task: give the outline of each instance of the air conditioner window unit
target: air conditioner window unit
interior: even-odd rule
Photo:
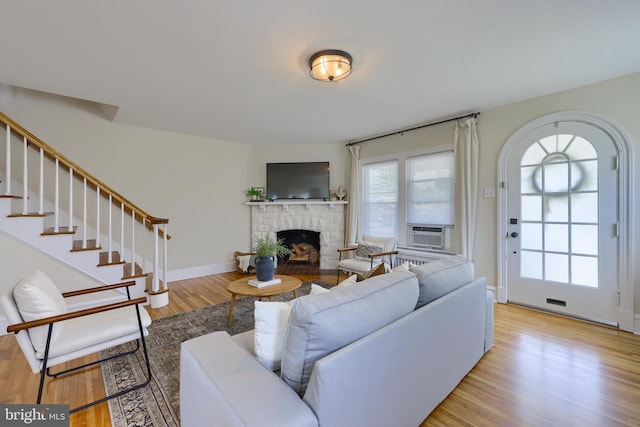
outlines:
[[[409,242],[411,246],[436,249],[443,249],[445,246],[445,227],[437,226],[410,225],[410,231]]]

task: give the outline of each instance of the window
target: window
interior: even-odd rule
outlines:
[[[369,164],[363,166],[363,187],[364,191],[363,210],[363,227],[364,233],[379,236],[395,236],[397,228],[398,186],[398,162],[395,160]]]
[[[407,190],[407,222],[413,224],[454,225],[454,213],[453,209],[454,201],[454,161],[452,152],[444,152],[411,157],[407,158],[407,172],[406,176]]]
[[[404,153],[396,153],[392,157],[372,159],[368,162],[364,161],[361,167],[363,195],[361,215],[362,215],[362,233],[380,236],[395,236],[400,244],[407,244],[408,224],[453,226],[454,220],[454,156],[450,146],[439,146],[427,151]]]

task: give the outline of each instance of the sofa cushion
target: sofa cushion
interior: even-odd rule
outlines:
[[[20,314],[24,321],[30,321],[66,313],[67,309],[66,304],[62,295],[53,282],[44,272],[38,270],[20,282],[13,290],[13,295]],[[44,352],[45,350],[49,325],[44,325],[28,329],[29,336],[33,346],[37,352]],[[61,333],[63,328],[64,322],[58,322],[53,325],[51,341],[53,343]]]
[[[473,262],[462,256],[458,255],[416,266],[410,267],[410,271],[417,276],[419,283],[420,295],[415,308],[418,308],[448,293],[473,280],[474,270]]]
[[[330,292],[300,297],[295,300],[289,319],[288,331],[282,361],[281,378],[301,395],[304,393],[315,362],[325,356],[388,324],[414,310],[418,295],[418,282],[416,276],[409,272],[395,272],[374,277],[354,285],[335,289]]]

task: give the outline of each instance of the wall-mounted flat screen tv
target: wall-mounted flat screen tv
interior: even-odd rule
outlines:
[[[329,162],[299,162],[295,163],[267,163],[267,198],[271,200],[282,199],[323,199],[328,200],[330,196],[329,178],[330,174],[329,169]]]

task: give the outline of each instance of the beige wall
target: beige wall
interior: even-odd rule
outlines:
[[[106,119],[101,110],[88,103],[20,90],[9,90],[0,86],[0,107],[5,113],[121,193],[154,215],[170,217],[170,269],[187,269],[202,266],[230,262],[233,251],[247,248],[249,243],[249,210],[245,204],[244,190],[253,185],[266,185],[265,163],[280,161],[307,161],[330,160],[332,189],[346,182],[347,152],[343,144],[303,146],[251,146],[115,124]],[[557,111],[576,110],[599,114],[618,125],[630,135],[635,144],[640,143],[640,73],[483,111],[478,126],[480,142],[480,189],[496,187],[498,156],[503,145],[516,130],[535,118]],[[477,274],[486,276],[490,284],[495,285],[497,281],[496,244],[496,198],[486,199],[480,196],[478,210],[478,224],[475,253]],[[449,123],[369,142],[362,145],[361,158],[381,156],[396,151],[408,151],[430,145],[451,143],[453,126]],[[640,281],[636,270],[634,278],[635,288],[635,312],[640,311]],[[640,172],[640,160],[636,152],[634,163],[635,170]],[[634,212],[640,212],[637,198],[634,203]],[[636,227],[635,240],[639,237],[640,227]]]
[[[102,109],[94,103],[0,85],[0,110],[86,170],[152,215],[170,218],[169,233],[172,237],[169,247],[169,270],[181,275],[226,268],[232,263],[234,250],[248,250],[250,245],[250,209],[246,204],[245,190],[251,186],[266,186],[266,162],[330,160],[331,164],[331,183],[337,182],[336,186],[344,183],[344,144],[306,146],[302,148],[290,146],[253,146],[112,123],[105,115]],[[19,262],[15,275],[28,274]]]
[[[478,119],[480,176],[479,181],[480,195],[478,206],[478,223],[475,245],[475,258],[477,275],[486,276],[490,285],[497,285],[497,226],[496,222],[497,198],[482,198],[482,188],[497,188],[497,168],[500,151],[510,136],[521,127],[538,117],[555,112],[572,110],[595,113],[615,123],[629,135],[634,143],[635,155],[633,161],[636,179],[632,186],[637,187],[640,176],[640,158],[638,154],[640,141],[640,73],[638,73],[592,85],[549,95],[483,111]],[[362,145],[361,158],[365,159],[384,155],[397,151],[408,151],[423,147],[452,143],[454,124],[446,123],[369,142]],[[640,312],[640,268],[634,272],[635,304],[635,313]],[[636,242],[640,236],[640,228],[637,224],[640,211],[640,198],[635,198],[633,209],[636,214],[632,222],[636,225],[634,239]]]

